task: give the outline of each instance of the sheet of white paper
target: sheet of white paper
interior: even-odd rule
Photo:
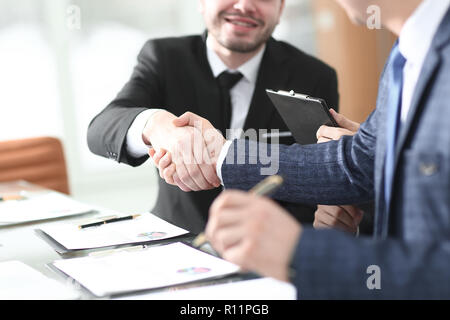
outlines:
[[[233,264],[177,242],[172,244],[154,247],[134,252],[127,252],[123,251],[106,256],[78,258],[54,261],[53,265],[78,282],[97,296],[101,296],[163,287],[217,277],[231,274],[239,271],[239,267]]]
[[[168,289],[164,291],[152,293],[122,297],[118,300],[296,300],[297,296],[296,288],[291,284],[270,278],[259,279],[240,281],[223,284],[210,285],[187,289],[175,290]]]
[[[0,300],[67,300],[79,298],[79,294],[71,287],[63,284],[55,280],[48,278],[39,272],[19,261],[8,261],[0,263]]]
[[[65,195],[55,192],[48,192],[31,196],[27,200],[9,201],[0,202],[0,225],[4,225],[55,218],[80,214],[87,213],[95,209],[92,206],[76,201]]]
[[[66,222],[44,226],[40,229],[68,250],[86,249],[103,247],[123,244],[127,244],[166,239],[189,233],[187,231],[163,220],[150,213],[143,213],[141,216],[131,220],[127,220],[106,224],[96,227],[91,227],[79,230],[78,226],[83,223],[79,221]]]

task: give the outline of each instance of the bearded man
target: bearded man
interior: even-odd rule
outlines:
[[[156,151],[165,150],[170,152],[180,174],[174,176],[182,190],[160,178],[157,202],[152,212],[162,218],[194,233],[199,233],[205,228],[209,207],[222,190],[215,168],[215,161],[186,161],[193,153],[191,146],[195,145],[196,128],[175,126],[173,122],[177,117],[189,111],[206,119],[226,137],[227,129],[240,132],[252,129],[270,131],[274,129],[279,130],[281,138],[274,141],[270,139],[263,141],[292,145],[294,141],[286,125],[266,95],[265,89],[281,90],[291,90],[325,99],[329,105],[337,109],[338,105],[337,76],[332,68],[288,44],[272,38],[272,33],[279,22],[285,5],[285,0],[200,0],[200,8],[207,30],[201,35],[150,40],[145,44],[138,57],[138,62],[130,79],[112,102],[92,120],[88,130],[88,146],[93,153],[133,166],[139,166],[148,159],[149,147]],[[280,203],[301,223],[312,223],[316,207],[312,205]],[[206,143],[200,142],[200,147],[206,147]]]

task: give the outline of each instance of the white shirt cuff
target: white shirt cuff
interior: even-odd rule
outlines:
[[[216,166],[216,173],[222,185],[223,185],[223,181],[221,171],[222,166],[228,153],[228,151],[231,145],[232,145],[232,141],[231,140],[227,140],[229,141],[226,141],[222,148],[217,161]]]
[[[148,120],[157,112],[163,109],[149,109],[140,113],[135,119],[129,129],[127,133],[126,141],[127,151],[130,155],[136,158],[142,157],[148,154],[149,146],[145,144],[142,138],[142,134]]]

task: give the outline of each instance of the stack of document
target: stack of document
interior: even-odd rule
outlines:
[[[16,200],[0,201],[0,225],[8,225],[34,221],[70,216],[89,213],[95,211],[93,207],[76,201],[67,196],[64,195],[57,192],[43,192],[39,193],[28,193],[24,200]]]
[[[82,250],[128,244],[143,243],[171,238],[183,235],[188,233],[188,231],[178,227],[163,220],[150,213],[143,213],[137,218],[80,229],[79,227],[84,223],[81,221],[67,222],[43,226],[40,230],[67,250]]]
[[[296,289],[292,284],[280,281],[270,278],[260,278],[249,280],[237,281],[229,283],[203,286],[193,288],[178,290],[167,290],[156,292],[146,293],[138,295],[128,295],[117,299],[122,300],[297,300],[297,293]]]
[[[48,278],[32,268],[18,261],[9,261],[0,263],[0,300],[67,300],[79,298],[79,294],[71,287],[69,286]]]
[[[150,289],[159,288],[207,279],[211,279],[239,272],[239,267],[233,264],[200,251],[179,242],[172,244],[158,246],[131,252],[121,251],[104,256],[93,256],[55,261],[52,265],[99,297]]]

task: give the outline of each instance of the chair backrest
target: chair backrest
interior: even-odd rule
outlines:
[[[4,182],[18,180],[24,180],[46,188],[69,194],[69,189],[67,172],[62,143],[57,138],[47,137],[38,137],[18,140],[0,141],[0,181]]]

